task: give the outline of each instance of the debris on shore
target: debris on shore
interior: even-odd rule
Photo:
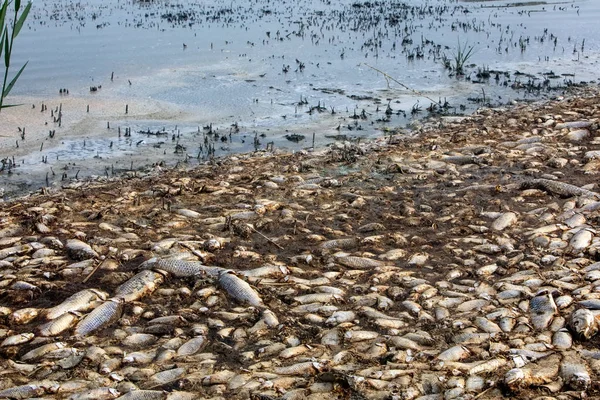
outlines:
[[[482,109],[472,117],[440,119],[424,124],[416,137],[391,136],[361,144],[341,142],[319,151],[290,154],[264,153],[231,156],[194,169],[175,169],[138,177],[75,182],[56,191],[46,191],[3,203],[0,217],[0,398],[122,399],[400,399],[585,398],[599,395],[600,353],[600,238],[596,236],[600,205],[597,177],[600,170],[599,91],[591,86],[563,99],[502,109]]]

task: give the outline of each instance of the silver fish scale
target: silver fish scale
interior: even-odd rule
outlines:
[[[79,323],[76,327],[75,332],[75,336],[85,336],[97,330],[107,326],[119,319],[123,309],[123,302],[119,299],[109,299],[96,308],[83,319]]]
[[[157,285],[163,282],[163,276],[159,273],[148,270],[143,270],[119,286],[115,291],[114,298],[121,298],[128,302],[137,300],[145,295],[147,291],[153,291]]]
[[[147,268],[156,268],[172,274],[177,277],[191,277],[203,274],[207,274],[211,276],[217,276],[226,269],[225,268],[206,266],[197,261],[189,261],[170,259],[159,259],[154,264],[150,264]]]
[[[234,275],[233,273],[226,272],[220,274],[218,281],[220,286],[227,291],[227,293],[235,299],[242,302],[246,302],[254,306],[262,306],[262,300],[259,295],[248,283]]]

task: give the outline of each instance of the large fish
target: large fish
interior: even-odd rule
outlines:
[[[99,329],[106,327],[119,319],[123,309],[123,302],[122,298],[111,298],[100,305],[79,322],[75,329],[75,336],[85,336]]]
[[[224,268],[207,266],[203,265],[201,262],[195,261],[189,261],[174,259],[164,259],[152,258],[143,263],[139,268],[146,269],[155,269],[164,271],[169,273],[176,277],[192,277],[206,274],[212,276],[216,276],[225,270]]]
[[[231,271],[225,271],[219,275],[218,282],[221,287],[226,290],[229,295],[240,302],[245,302],[256,307],[262,307],[263,305],[262,300],[258,293],[246,282],[238,277]]]

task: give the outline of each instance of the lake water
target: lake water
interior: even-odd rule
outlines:
[[[343,0],[143,1],[92,0],[75,2],[34,0],[31,15],[16,42],[13,58],[14,70],[28,60],[29,64],[8,100],[25,104],[0,113],[0,157],[17,166],[0,173],[7,194],[59,184],[64,180],[109,174],[162,161],[171,166],[183,161],[197,164],[213,156],[264,149],[271,142],[276,149],[295,150],[313,146],[323,146],[336,140],[373,137],[395,127],[406,127],[429,114],[431,99],[436,100],[434,112],[467,113],[485,104],[499,105],[522,99],[533,99],[560,94],[555,88],[596,79],[600,52],[600,3],[592,0],[549,2],[412,0],[408,1],[347,1]],[[451,59],[459,47],[473,50],[461,78],[443,66],[444,57]],[[387,78],[373,68],[381,70],[418,94]],[[142,134],[149,131],[166,135]],[[42,101],[49,110],[42,112]]]

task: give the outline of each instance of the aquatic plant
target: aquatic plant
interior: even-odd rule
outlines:
[[[475,49],[473,45],[469,46],[468,43],[464,43],[462,46],[459,40],[457,47],[452,54],[450,58],[444,54],[442,57],[442,62],[445,68],[449,70],[454,72],[456,76],[460,76],[464,75],[464,67],[467,62],[472,56]]]
[[[9,7],[13,0],[4,0],[0,9],[0,27],[3,31],[0,35],[0,57],[4,52],[4,60],[5,68],[2,89],[0,96],[0,110],[4,108],[15,106],[4,104],[4,100],[8,95],[25,68],[28,62],[24,64],[8,83],[8,78],[12,51],[15,38],[17,37],[30,11],[32,3],[29,1],[20,14],[21,6],[21,0],[14,0],[14,13],[12,18],[6,18],[9,11]]]

